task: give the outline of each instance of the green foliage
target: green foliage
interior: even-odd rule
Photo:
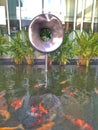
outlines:
[[[31,46],[28,36],[28,33],[24,30],[20,31],[15,35],[17,36],[11,36],[11,40],[9,50],[11,51],[11,55],[12,59],[17,59],[19,63],[22,63],[26,57],[27,56],[34,56],[33,51],[34,53],[34,50]]]
[[[25,43],[26,50],[25,53],[26,51],[25,55],[28,56],[34,56],[34,49],[31,45],[28,35],[28,32],[24,30],[21,31],[22,35],[22,39]]]
[[[6,43],[8,43],[6,38],[2,35],[0,35],[0,58],[3,54],[7,54],[8,53],[8,49],[6,48],[8,48],[8,44]]]
[[[45,28],[40,31],[40,36],[43,41],[47,41],[47,40],[51,39],[51,33],[49,29]]]
[[[58,61],[59,63],[66,64],[66,62],[67,62],[72,58],[74,57],[73,50],[73,44],[72,46],[73,41],[69,39],[69,34],[66,34],[63,41],[61,45],[56,51],[49,55],[52,57],[53,61]]]
[[[81,32],[81,34],[78,34],[77,31],[73,31],[75,32],[75,37],[74,41],[75,39],[74,46],[74,53],[77,57],[78,56],[79,59],[85,59],[86,61],[86,65],[88,68],[89,63],[92,58],[96,58],[98,55],[98,33],[92,33],[91,31],[88,33],[84,31]]]

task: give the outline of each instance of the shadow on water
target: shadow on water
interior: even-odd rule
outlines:
[[[7,65],[3,66],[1,64],[0,69],[0,111],[0,123],[0,127],[4,127],[9,128],[20,128],[20,124],[22,124],[21,130],[23,128],[26,130],[98,130],[98,124],[97,126],[98,120],[98,67],[93,65],[90,66],[87,73],[84,67],[77,68],[77,67],[73,65],[69,65],[60,67],[55,65],[50,68],[49,69],[47,73],[47,83],[48,85],[45,89],[45,73],[44,66],[38,65],[40,66],[24,66],[20,65],[20,66]]]

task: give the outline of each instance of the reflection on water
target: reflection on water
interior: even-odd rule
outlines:
[[[72,65],[60,67],[55,65],[50,68],[49,69],[47,74],[48,80],[47,78],[47,83],[48,85],[46,89],[45,85],[45,81],[46,82],[44,66],[15,66],[11,65],[11,66],[6,65],[4,66],[0,66],[0,110],[4,110],[0,112],[0,127],[4,127],[8,128],[9,127],[13,127],[14,129],[19,128],[20,128],[20,125],[23,125],[22,129],[29,130],[81,130],[79,129],[86,130],[98,130],[98,74],[98,67],[96,66],[90,66],[88,72],[86,72],[85,68],[82,67],[78,68],[75,66],[70,66]]]

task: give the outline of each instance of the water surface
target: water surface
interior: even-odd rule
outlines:
[[[59,67],[61,66],[55,65],[50,68],[48,68],[48,72],[46,74],[44,65],[26,66],[21,65],[17,66],[11,65],[0,65],[0,90],[1,94],[4,93],[4,94],[5,95],[0,97],[0,109],[7,110],[10,114],[11,115],[9,119],[5,121],[3,116],[1,114],[0,117],[0,126],[3,127],[8,126],[6,127],[11,127],[16,126],[20,124],[23,124],[25,130],[35,130],[41,127],[42,124],[46,124],[48,122],[53,122],[55,123],[51,129],[54,130],[78,130],[82,129],[86,127],[86,123],[92,126],[92,130],[98,130],[98,66],[91,65],[88,70],[88,71],[83,67],[77,67],[74,65],[70,65]],[[40,102],[44,102],[43,107],[49,112],[43,113],[45,112],[41,112],[41,117],[35,118],[33,114],[32,116],[31,110],[30,112],[32,106],[36,106],[36,112],[40,113],[38,105],[39,107]],[[16,110],[10,105],[13,101],[22,99],[23,97],[24,101],[20,108]],[[40,120],[37,119],[40,118],[41,121],[42,122],[36,125],[33,123]],[[75,121],[78,120],[83,123],[76,123]],[[63,117],[63,112],[67,116]],[[87,130],[91,130],[89,127]],[[68,118],[71,117],[70,119]],[[44,121],[41,120],[43,119]]]

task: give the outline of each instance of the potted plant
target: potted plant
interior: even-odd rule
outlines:
[[[24,30],[22,30],[22,36],[23,38],[22,39],[24,40],[26,49],[25,54],[25,59],[27,64],[32,64],[34,61],[34,49],[31,45],[28,35],[28,32]]]
[[[8,42],[6,38],[2,35],[0,33],[0,57],[4,56],[3,55],[8,53],[8,43],[7,45]]]
[[[74,47],[74,52],[75,56],[78,56],[77,64],[80,65],[85,65],[87,68],[89,65],[90,61],[92,58],[96,58],[98,55],[98,33],[92,33],[92,31],[91,31],[88,33],[83,30],[80,34],[76,31],[73,32],[75,32]]]
[[[57,61],[60,65],[63,65],[70,61],[70,58],[71,60],[74,56],[73,49],[73,44],[72,46],[73,41],[69,39],[69,34],[66,34],[60,47],[54,52],[50,54],[50,56],[53,61]]]
[[[34,49],[31,47],[29,39],[26,31],[24,30],[20,31],[15,35],[17,36],[11,36],[10,46],[9,49],[11,52],[11,56],[12,60],[14,60],[16,64],[21,64],[25,59],[27,64],[32,64],[32,63],[34,59],[33,60],[34,54]],[[29,62],[28,60],[29,58]]]

